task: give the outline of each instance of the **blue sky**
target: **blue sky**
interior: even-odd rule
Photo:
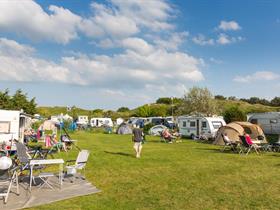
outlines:
[[[132,108],[145,103],[152,103],[159,97],[182,97],[192,86],[208,87],[214,95],[221,94],[226,96],[247,97],[255,96],[270,99],[280,94],[280,14],[280,1],[216,1],[194,0],[190,1],[152,0],[108,0],[104,1],[74,0],[61,1],[47,0],[30,1],[32,0],[2,0],[0,4],[0,91],[9,88],[12,94],[19,87],[31,97],[35,97],[38,105],[78,106],[83,108],[94,109],[98,108],[113,109],[123,106]]]

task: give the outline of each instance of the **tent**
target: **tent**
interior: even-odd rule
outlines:
[[[45,120],[41,126],[40,126],[42,130],[55,130],[56,128],[56,122],[51,120],[46,120],[46,122]]]
[[[117,130],[117,134],[132,134],[132,130],[130,126],[128,124],[122,123]]]
[[[151,135],[159,136],[162,131],[166,129],[167,129],[167,127],[163,125],[155,125],[157,126],[152,126],[154,127],[150,128],[149,133]]]
[[[116,120],[116,124],[118,125],[122,125],[120,124],[124,123],[124,119],[122,118],[117,118]]]
[[[260,135],[261,136],[263,137],[263,142],[266,143],[267,143],[265,136],[262,129],[258,125],[250,123],[251,122],[233,122],[221,127],[220,127],[218,131],[214,141],[213,144],[220,145],[224,145],[224,140],[223,142],[222,134],[224,134],[226,133],[230,140],[235,141],[239,141],[239,137],[240,135],[244,135],[244,131],[245,132],[250,135],[251,138],[254,139],[258,139]]]

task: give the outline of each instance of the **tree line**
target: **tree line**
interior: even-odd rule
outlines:
[[[68,113],[75,118],[79,115],[87,114],[90,117],[109,117],[114,120],[119,117],[125,118],[134,117],[168,116],[175,115],[173,116],[188,115],[201,115],[205,116],[220,115],[224,116],[225,120],[228,122],[239,120],[246,120],[246,114],[250,112],[256,112],[279,111],[279,109],[270,106],[280,106],[280,97],[276,97],[270,101],[256,97],[252,97],[248,99],[238,99],[233,96],[227,98],[221,95],[214,96],[207,88],[192,87],[182,98],[174,97],[167,97],[159,98],[153,103],[143,105],[131,110],[127,107],[120,107],[117,111],[97,109],[91,110],[83,110],[82,114],[81,109],[74,106],[72,108]],[[15,92],[15,94],[11,95],[8,89],[4,91],[0,91],[0,109],[20,110],[22,109],[25,113],[34,114],[37,112],[35,98],[29,100],[26,93],[23,93],[20,89]],[[62,112],[60,107],[59,113],[49,112],[47,108],[41,113],[45,117],[50,117],[50,115],[60,114]],[[268,107],[261,106],[247,106],[243,101],[252,104],[259,104],[268,105]]]
[[[0,91],[0,109],[11,110],[23,110],[25,113],[30,114],[32,115],[36,113],[36,107],[37,105],[35,101],[35,97],[30,100],[28,99],[27,94],[23,93],[20,89],[16,91],[13,95],[10,95],[9,90],[7,89],[3,91]]]
[[[275,97],[271,100],[269,100],[257,97],[250,97],[249,99],[243,98],[239,98],[241,99],[236,98],[235,96],[225,97],[221,95],[216,95],[214,98],[218,100],[231,100],[236,101],[238,100],[246,102],[250,104],[260,104],[268,106],[272,106],[276,107],[280,106],[280,97]]]

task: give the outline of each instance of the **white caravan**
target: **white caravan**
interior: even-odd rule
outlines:
[[[99,127],[106,126],[113,127],[113,123],[111,118],[91,118],[90,123],[91,127]]]
[[[24,138],[24,130],[28,128],[31,128],[31,119],[32,118],[20,111],[8,110],[0,110],[0,144],[4,143],[9,144],[9,140],[15,139],[21,142],[23,142]]]
[[[218,129],[222,126],[227,125],[222,117],[206,117],[186,116],[181,116],[176,119],[178,119],[178,123],[179,131],[182,135],[183,136],[191,137],[193,139],[213,139],[215,136]]]
[[[261,127],[265,134],[276,134],[280,135],[280,112],[268,112],[266,113],[254,113],[248,114],[247,119],[247,121],[253,123],[253,124],[257,124]]]
[[[78,116],[77,124],[82,125],[87,125],[88,123],[88,116]]]

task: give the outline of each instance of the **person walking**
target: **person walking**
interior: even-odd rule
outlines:
[[[134,125],[133,134],[132,139],[134,143],[134,146],[133,146],[136,153],[136,158],[140,158],[141,154],[142,146],[143,134],[142,130],[139,127],[139,125]]]

